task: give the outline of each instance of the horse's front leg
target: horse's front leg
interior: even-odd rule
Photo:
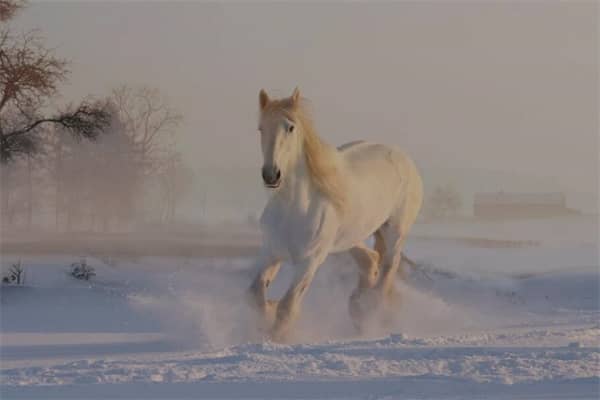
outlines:
[[[286,294],[282,297],[277,306],[276,317],[274,325],[271,332],[271,337],[274,341],[283,342],[289,337],[290,329],[300,313],[301,304],[303,297],[311,283],[318,268],[327,256],[327,251],[317,255],[309,257],[296,265],[297,271],[294,279]]]
[[[275,278],[281,266],[281,260],[273,257],[261,256],[257,264],[259,271],[256,276],[248,291],[250,303],[254,308],[258,310],[260,317],[260,329],[264,331],[268,331],[274,323],[277,306],[277,302],[272,300],[267,300],[267,292],[268,288]]]

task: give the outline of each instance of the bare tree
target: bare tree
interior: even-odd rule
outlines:
[[[161,199],[161,221],[167,223],[173,223],[175,219],[175,214],[177,207],[181,201],[189,191],[192,185],[194,177],[193,171],[184,163],[179,153],[173,152],[169,156],[159,174],[157,174]]]
[[[444,186],[437,186],[429,197],[427,204],[427,213],[432,217],[440,218],[441,217],[456,216],[462,206],[462,200],[459,192],[451,185],[448,184]]]
[[[80,105],[67,107],[64,111],[51,114],[47,113],[49,100],[56,94],[60,84],[64,82],[69,72],[67,60],[55,56],[54,51],[45,46],[39,32],[33,31],[15,33],[8,23],[25,4],[20,0],[0,0],[0,88],[0,169],[2,185],[1,202],[1,210],[5,214],[10,211],[11,188],[19,187],[16,177],[28,181],[27,221],[32,221],[34,199],[33,188],[34,167],[38,161],[32,157],[44,147],[44,139],[51,126],[61,126],[75,138],[95,139],[109,122],[109,117],[104,103],[84,101]],[[16,174],[18,167],[12,171],[5,164],[23,158],[27,160],[26,174]]]
[[[4,22],[9,20],[14,17],[19,10],[24,7],[24,1],[14,0],[0,0],[0,22]]]
[[[167,159],[166,155],[173,141],[174,130],[179,126],[182,120],[182,116],[170,106],[166,100],[157,89],[143,86],[139,87],[133,87],[122,85],[112,91],[112,100],[117,108],[119,118],[124,124],[128,136],[132,139],[136,155],[137,161],[141,164],[145,174],[151,174],[160,168],[160,164]]]
[[[85,100],[52,113],[47,112],[51,101],[69,75],[68,62],[46,47],[38,31],[15,33],[7,22],[25,5],[22,0],[0,0],[0,117],[0,171],[2,175],[1,191],[3,220],[10,224],[32,225],[36,216],[44,216],[39,199],[54,198],[54,222],[57,229],[62,225],[67,229],[110,229],[128,224],[141,207],[136,202],[145,198],[146,184],[151,182],[163,193],[165,204],[163,219],[172,220],[178,200],[184,193],[186,170],[180,160],[172,151],[175,130],[181,122],[181,115],[172,108],[158,90],[153,88],[121,86],[113,91],[110,98],[100,101]],[[96,139],[93,143],[81,139]],[[99,137],[101,132],[111,133]]]
[[[63,82],[69,73],[66,60],[55,56],[54,51],[45,47],[38,31],[33,31],[16,34],[6,27],[0,30],[0,162],[5,163],[17,156],[31,154],[38,150],[36,133],[45,125],[57,124],[63,126],[76,137],[94,139],[108,123],[108,116],[102,104],[86,101],[77,106],[68,107],[66,111],[51,115],[46,115],[42,112],[45,108],[49,99],[56,94],[59,84]],[[22,4],[9,0],[3,0],[0,4],[0,13],[3,19],[9,19]]]
[[[130,137],[126,135],[124,126],[119,119],[115,107],[110,103],[108,108],[112,123],[105,129],[108,134],[100,136],[95,142],[77,140],[65,133],[57,132],[53,135],[53,140],[49,142],[48,159],[47,166],[54,181],[55,213],[55,222],[57,229],[62,225],[66,230],[85,229],[108,231],[113,228],[125,226],[131,222],[135,211],[135,200],[139,198],[141,185],[139,183],[143,176],[139,164],[135,162],[133,146]],[[58,126],[59,131],[66,129]]]

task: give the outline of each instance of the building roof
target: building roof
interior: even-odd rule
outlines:
[[[494,193],[476,193],[474,196],[474,203],[477,205],[506,205],[525,204],[529,205],[533,204],[540,205],[554,205],[565,206],[565,195],[559,192],[545,193],[516,193],[496,192]]]

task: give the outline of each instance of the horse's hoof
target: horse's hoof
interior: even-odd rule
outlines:
[[[379,307],[381,303],[380,292],[373,289],[362,289],[360,290],[355,290],[350,297],[349,302],[349,311],[352,322],[359,335],[364,332],[369,319]]]
[[[265,322],[267,326],[272,327],[275,322],[278,304],[278,301],[274,300],[267,300],[263,312],[263,317]]]
[[[281,344],[288,343],[290,340],[290,336],[288,331],[281,328],[277,328],[276,326],[272,329],[271,329],[268,336],[270,341],[277,343],[283,343]]]
[[[397,321],[398,313],[401,306],[401,296],[395,288],[393,288],[383,293],[380,314],[381,322],[384,328],[390,329],[394,327]]]
[[[400,304],[400,294],[394,289],[384,291],[378,288],[355,290],[351,296],[349,302],[349,310],[353,325],[359,334],[363,334],[372,323],[387,329],[392,328],[395,324]]]

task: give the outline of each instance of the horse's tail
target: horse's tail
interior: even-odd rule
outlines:
[[[414,268],[418,267],[418,264],[413,260],[407,256],[406,255],[403,251],[401,254],[402,263],[403,262],[404,262],[411,267]]]

